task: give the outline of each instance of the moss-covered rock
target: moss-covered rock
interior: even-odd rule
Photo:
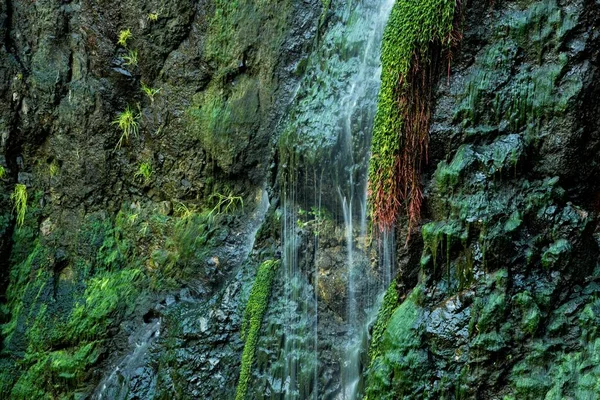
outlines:
[[[582,158],[586,146],[596,146],[598,128],[588,124],[586,114],[599,111],[585,99],[597,90],[591,82],[600,72],[588,63],[596,58],[597,35],[590,33],[590,21],[597,21],[598,6],[579,1],[529,1],[469,5],[465,17],[465,33],[460,52],[455,56],[451,73],[436,86],[430,134],[430,165],[423,174],[426,218],[422,231],[424,246],[420,264],[407,269],[420,271],[419,327],[428,334],[418,336],[414,347],[428,356],[408,366],[402,357],[391,363],[383,378],[376,369],[369,372],[373,391],[383,385],[390,390],[421,398],[593,398],[598,395],[592,366],[595,336],[580,326],[581,319],[591,318],[596,288],[598,245],[592,233],[596,228],[595,186],[589,184],[588,171],[596,169],[596,162]]]

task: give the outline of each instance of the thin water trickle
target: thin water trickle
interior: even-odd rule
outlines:
[[[393,256],[385,255],[378,271],[373,270],[368,252],[367,191],[369,152],[381,75],[380,46],[385,26],[395,0],[361,0],[352,7],[346,7],[338,16],[339,22],[333,25],[322,41],[323,46],[300,86],[283,130],[287,140],[281,181],[282,217],[282,265],[285,302],[280,355],[274,369],[281,368],[282,374],[274,373],[281,384],[284,399],[295,400],[330,398],[353,400],[361,397],[364,359],[369,339],[368,326],[373,322],[381,296],[391,281]],[[316,261],[322,251],[317,226],[311,255],[313,264],[309,269],[302,235],[307,214],[313,213],[311,223],[322,219],[324,208],[343,226],[345,294],[343,315],[339,332],[344,335],[343,340],[323,336],[319,327],[325,323],[319,315],[321,308],[319,299],[321,272]],[[337,389],[320,374],[325,363],[338,363],[340,371]],[[337,343],[333,358],[323,359],[321,343],[326,341],[328,345]],[[324,82],[316,86],[314,82]]]

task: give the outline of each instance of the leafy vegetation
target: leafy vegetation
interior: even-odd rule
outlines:
[[[244,204],[241,196],[225,195],[219,193],[215,193],[210,198],[211,202],[216,200],[216,204],[213,208],[209,213],[209,217],[210,216],[218,215],[224,213],[226,214],[234,212],[239,208],[243,208]]]
[[[138,54],[137,50],[129,50],[127,54],[123,56],[124,64],[125,65],[129,67],[135,68],[138,64]]]
[[[0,165],[0,179],[3,179],[6,174],[6,171],[4,167]]]
[[[132,33],[130,29],[126,29],[119,32],[117,44],[125,48],[127,48],[127,41],[132,37]]]
[[[128,107],[124,111],[120,113],[116,120],[113,121],[112,124],[117,125],[122,132],[122,134],[116,146],[117,149],[122,147],[123,143],[126,141],[128,141],[131,134],[138,135],[139,127],[137,120],[139,119],[139,115],[135,115],[133,111],[130,106],[126,106]]]
[[[140,165],[137,172],[134,174],[134,178],[143,178],[144,183],[147,184],[150,180],[153,172],[152,169],[152,165],[148,162],[144,162],[140,164]]]
[[[159,93],[161,89],[157,89],[149,87],[143,82],[140,84],[142,85],[141,88],[142,91],[150,100],[153,104],[155,95]]]
[[[76,304],[71,314],[67,327],[68,335],[74,339],[78,338],[93,339],[101,338],[112,321],[112,317],[117,310],[127,308],[137,292],[136,282],[142,278],[142,271],[138,269],[126,269],[113,272],[107,271],[99,274],[88,281],[86,289],[81,301]]]
[[[429,51],[437,45],[446,53],[460,38],[457,22],[461,12],[454,0],[429,0],[418,2],[407,0],[397,0],[394,6],[384,34],[382,49],[382,81],[372,143],[372,156],[369,173],[369,192],[372,219],[381,230],[390,229],[394,224],[404,203],[411,228],[415,226],[419,217],[422,198],[420,183],[421,164],[427,152],[430,109],[430,98],[434,68],[431,64],[432,56]]]
[[[157,12],[152,12],[147,14],[147,19],[152,22],[156,22],[157,21],[159,17],[159,13]]]
[[[27,189],[24,184],[16,184],[13,192],[10,197],[10,198],[14,205],[14,209],[16,213],[17,221],[17,226],[22,227],[24,223],[27,210],[27,202],[28,198]]]
[[[262,263],[259,268],[252,288],[244,314],[241,330],[241,337],[245,340],[245,344],[242,357],[242,361],[235,399],[240,400],[245,399],[251,372],[252,365],[254,361],[256,347],[259,337],[260,330],[263,318],[268,306],[272,283],[276,272],[279,265],[279,261],[269,260]]]

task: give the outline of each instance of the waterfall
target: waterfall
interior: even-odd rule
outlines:
[[[381,235],[381,261],[373,263],[374,247],[368,245],[367,198],[367,181],[371,139],[381,75],[380,46],[386,22],[395,0],[361,0],[352,4],[334,1],[333,11],[325,32],[308,62],[304,75],[286,118],[281,123],[279,190],[281,194],[282,266],[275,303],[266,318],[265,335],[279,337],[279,340],[265,339],[258,375],[268,379],[266,393],[257,394],[257,398],[296,400],[330,398],[353,400],[362,396],[362,380],[369,337],[368,326],[373,323],[381,297],[391,279],[393,264],[393,238],[390,233]],[[341,260],[334,266],[325,261],[340,242],[334,255],[342,253]],[[332,288],[332,284],[339,284],[339,294]]]

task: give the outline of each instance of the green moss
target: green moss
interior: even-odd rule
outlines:
[[[25,372],[18,380],[12,389],[10,398],[22,400],[33,399],[57,399],[52,393],[61,393],[68,389],[74,389],[89,372],[88,368],[96,363],[100,355],[95,343],[90,343],[77,348],[29,355],[23,360],[23,364],[29,364]]]
[[[399,297],[395,281],[393,281],[388,288],[384,296],[383,301],[377,316],[377,321],[373,329],[369,351],[369,356],[371,361],[380,356],[381,349],[380,348],[384,332],[391,317],[398,305]]]
[[[248,301],[244,314],[241,330],[241,336],[245,341],[240,370],[240,375],[237,388],[235,400],[243,400],[246,396],[251,373],[251,369],[254,362],[255,352],[263,317],[267,309],[273,280],[280,261],[269,260],[262,263],[258,270]]]
[[[117,315],[127,310],[132,305],[131,301],[139,291],[137,285],[142,275],[142,271],[135,269],[101,273],[88,281],[82,300],[75,305],[68,322],[67,332],[73,340],[101,338],[113,321],[118,321]]]
[[[443,161],[439,163],[435,175],[436,183],[439,191],[451,191],[459,183],[459,179],[462,173],[476,160],[474,152],[471,145],[463,145],[458,150],[450,163]]]
[[[502,292],[498,291],[494,291],[487,297],[480,314],[477,325],[478,332],[487,332],[496,327],[499,327],[504,321],[504,314],[507,308],[506,295]]]
[[[203,50],[203,57],[216,72],[205,90],[194,96],[193,103],[187,113],[190,132],[199,139],[203,148],[219,167],[228,172],[239,163],[239,154],[250,144],[250,139],[260,127],[264,117],[272,107],[274,98],[273,94],[277,87],[274,71],[277,65],[277,59],[287,31],[291,5],[290,0],[278,1],[264,0],[260,1],[240,0],[233,1],[219,0],[214,3],[214,12],[208,19],[208,28]],[[245,72],[246,62],[250,58],[252,62],[252,69]]]
[[[431,44],[437,42],[446,47],[450,46],[456,3],[450,0],[428,0],[417,3],[409,0],[398,0],[394,6],[384,34],[382,46],[382,80],[374,126],[372,145],[372,155],[369,171],[370,196],[371,212],[374,222],[382,226],[389,227],[396,219],[403,193],[420,191],[419,182],[413,181],[416,165],[406,166],[407,170],[402,169],[401,174],[406,174],[407,178],[398,177],[399,160],[404,146],[409,146],[405,141],[403,130],[405,123],[406,105],[399,101],[409,88],[407,76],[416,58],[423,64],[419,68],[428,69],[429,51]],[[421,164],[421,154],[417,154],[416,163]]]
[[[394,311],[385,328],[377,356],[373,359],[368,372],[366,393],[367,399],[388,400],[402,398],[411,394],[422,393],[428,377],[427,369],[427,353],[421,347],[421,336],[422,332],[417,325],[421,311],[417,304],[422,288],[416,287],[401,305]]]
[[[491,127],[501,125],[507,121],[511,132],[525,131],[527,141],[536,140],[542,122],[564,112],[572,98],[581,90],[582,84],[578,74],[563,75],[568,59],[566,53],[561,53],[556,59],[550,60],[544,59],[546,53],[557,50],[566,34],[574,28],[577,22],[575,17],[557,4],[556,0],[528,2],[526,7],[512,11],[507,18],[502,19],[494,30],[496,37],[480,56],[466,81],[463,101],[457,108],[457,116],[461,116],[464,127],[471,127],[483,122]],[[533,67],[521,69],[514,73],[516,53],[520,49],[524,52],[524,56]],[[510,76],[512,80],[511,85],[505,85]],[[481,133],[481,126],[474,130]]]
[[[529,292],[525,291],[520,293],[519,293],[513,297],[513,301],[519,308],[521,315],[520,329],[527,335],[533,335],[537,329],[541,319],[541,313],[539,307],[531,296]]]
[[[212,85],[205,91],[200,93],[194,97],[194,106],[188,110],[189,120],[193,131],[198,137],[202,146],[212,159],[216,160],[221,167],[226,169],[232,167],[240,152],[247,147],[252,132],[258,129],[260,118],[259,82],[253,78],[242,77],[233,88],[221,89],[218,84]]]
[[[11,318],[9,322],[2,326],[2,333],[6,345],[10,344],[19,326],[27,317],[27,313],[33,311],[32,307],[28,307],[39,295],[41,289],[45,284],[45,280],[41,276],[44,272],[50,263],[48,251],[37,241],[31,252],[26,259],[12,267],[10,273],[10,284],[7,290],[7,297]],[[22,337],[14,337],[18,340],[22,340]]]
[[[454,246],[461,243],[466,243],[468,236],[468,230],[463,227],[459,221],[455,220],[446,221],[432,222],[424,225],[422,229],[422,235],[424,243],[424,247],[421,265],[422,267],[426,266],[425,260],[433,260],[434,273],[436,272],[440,249],[445,249],[445,262],[448,274],[450,274],[451,262],[451,253]],[[461,274],[465,276],[470,272],[462,270]],[[458,279],[462,281],[462,276]]]
[[[542,265],[546,268],[550,268],[556,265],[562,258],[563,261],[567,255],[572,251],[572,247],[568,240],[564,239],[559,239],[550,245],[548,249],[543,253],[542,258]]]

